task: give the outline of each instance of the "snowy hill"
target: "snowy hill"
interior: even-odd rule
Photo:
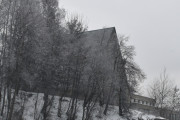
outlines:
[[[19,96],[16,98],[14,113],[15,113],[13,119],[13,120],[17,120],[17,117],[19,114],[21,110],[23,114],[22,116],[23,120],[42,120],[42,116],[41,111],[44,103],[43,98],[43,94],[41,93],[33,93],[21,92],[17,95]],[[51,120],[66,120],[67,118],[66,112],[67,110],[70,99],[71,98],[65,98],[63,99],[62,108],[62,114],[60,119],[57,115],[58,111],[59,97],[57,96],[52,97],[51,95],[52,104],[50,108],[49,109],[49,114],[48,119]],[[118,106],[111,106],[109,107],[107,115],[103,115],[101,111],[104,109],[97,105],[96,106],[93,111],[93,113],[92,120],[127,120],[124,116],[124,118],[119,116],[118,113]],[[155,116],[146,114],[136,110],[130,110],[129,119],[132,120],[138,120],[138,116],[139,118],[143,118],[143,120],[152,120],[156,117]],[[82,109],[83,102],[84,101],[80,100],[78,102],[78,109],[77,113],[76,120],[82,120],[83,107]],[[23,94],[24,95],[27,97],[24,99],[22,99]],[[2,118],[1,116],[1,120],[5,120],[4,119],[5,114]]]

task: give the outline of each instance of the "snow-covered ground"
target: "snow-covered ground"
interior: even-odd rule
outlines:
[[[144,113],[137,110],[131,110],[132,115],[132,119],[138,120],[136,119],[140,118],[144,120],[154,120],[156,118],[160,119],[164,119],[164,118],[157,116],[156,116],[149,114]]]
[[[43,94],[39,94],[38,97],[38,110],[35,111],[37,112],[34,112],[35,108],[35,103],[38,95],[34,94],[26,101],[23,117],[24,120],[34,120],[34,117],[40,117],[41,119],[40,109],[41,111],[44,102],[43,101]],[[52,106],[50,110],[50,120],[66,120],[67,118],[66,113],[68,106],[68,104],[70,100],[70,98],[65,98],[63,103],[62,106],[62,115],[60,119],[57,115],[58,110],[59,98],[58,96],[55,96],[53,102]],[[119,116],[118,113],[118,107],[116,106],[110,106],[107,116],[102,116],[102,118],[95,117],[98,115],[100,107],[98,105],[94,111],[93,116],[93,120],[126,120],[126,119]],[[77,120],[82,120],[82,115],[83,111],[82,106],[83,102],[84,101],[80,100],[78,102],[78,107]]]
[[[24,106],[25,104],[23,111],[23,120],[42,120],[41,110],[43,106],[44,103],[43,98],[43,94],[41,93],[32,93],[22,92],[17,98],[15,103],[15,107],[14,111],[17,111],[22,110],[23,102],[21,98],[21,95],[26,94],[25,96],[27,96],[25,100],[24,101]],[[49,120],[66,120],[67,118],[66,113],[70,99],[71,98],[64,98],[64,100],[62,106],[62,115],[60,119],[57,115],[58,110],[59,98],[58,96],[54,96],[51,108],[49,114]],[[94,120],[126,120],[128,119],[119,116],[118,113],[118,106],[109,106],[108,112],[107,115],[102,115],[101,118],[99,117],[98,116],[100,112],[103,108],[100,108],[97,104],[94,110],[92,118]],[[152,120],[156,117],[153,115],[149,115],[136,110],[130,110],[130,116],[131,116],[130,120],[138,120],[138,118],[143,118],[143,120]],[[78,107],[77,116],[76,120],[82,120],[82,116],[83,110],[82,108],[83,102],[84,101],[80,100],[78,102]],[[37,108],[35,108],[35,103],[37,106]]]

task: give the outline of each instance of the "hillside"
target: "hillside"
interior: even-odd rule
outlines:
[[[22,112],[22,120],[42,120],[43,118],[41,112],[44,103],[43,98],[43,94],[41,93],[33,93],[29,92],[29,93],[21,91],[16,98],[13,120],[19,120],[19,118],[18,118],[21,114]],[[68,108],[68,103],[69,105],[70,98],[65,98],[63,99],[62,108],[62,113],[61,118],[57,116],[58,111],[59,97],[57,96],[53,96],[55,97],[50,96],[50,98],[48,98],[52,100],[51,108],[50,106],[49,111],[48,120],[67,120],[67,117],[66,112]],[[118,106],[110,106],[108,110],[108,112],[106,116],[102,114],[101,110],[105,109],[98,106],[100,105],[96,104],[94,109],[93,110],[92,120],[129,120],[124,117],[120,117],[118,114]],[[152,115],[148,115],[139,111],[134,110],[130,110],[130,113],[127,115],[125,116],[129,116],[129,119],[134,120],[138,120],[138,116],[140,118],[143,118],[143,120],[147,120],[155,118],[156,117]],[[83,102],[82,100],[78,100],[78,110],[76,116],[76,120],[82,120],[82,115],[83,111],[82,105],[83,107]],[[1,115],[1,120],[4,120],[6,113],[4,113],[2,117]],[[21,99],[24,98],[26,99]],[[36,104],[36,108],[35,106]]]

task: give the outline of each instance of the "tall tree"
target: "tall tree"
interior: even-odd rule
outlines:
[[[41,75],[43,85],[42,86],[44,90],[44,105],[42,111],[44,118],[44,120],[47,118],[48,113],[47,109],[49,104],[48,97],[50,93],[49,94],[49,89],[54,89],[58,86],[55,85],[56,82],[60,80],[59,76],[61,69],[63,65],[62,64],[63,59],[62,58],[62,51],[63,35],[64,29],[61,25],[61,23],[65,16],[65,12],[58,7],[58,1],[56,0],[42,0],[44,18],[46,22],[46,26],[48,33],[48,45],[46,42],[46,45],[50,47],[47,48],[49,48],[46,55],[43,57],[45,58],[43,63],[41,64],[40,69],[40,77]]]
[[[116,52],[115,67],[116,68],[119,74],[119,83],[117,83],[119,86],[120,87],[116,90],[118,94],[119,111],[119,115],[122,116],[123,114],[123,112],[127,112],[128,111],[130,106],[127,102],[129,98],[128,98],[131,93],[137,92],[137,89],[140,82],[144,79],[145,79],[145,75],[143,72],[135,62],[134,59],[135,54],[135,50],[134,46],[130,45],[127,45],[127,43],[129,39],[128,37],[120,35],[119,37],[118,35],[119,45],[117,42],[117,46],[115,50]]]
[[[73,16],[68,22],[67,20],[67,24],[68,32],[69,32],[71,37],[70,38],[69,44],[70,50],[68,56],[68,60],[69,64],[68,67],[70,68],[71,78],[71,84],[70,93],[71,98],[67,113],[68,115],[68,120],[75,119],[75,118],[77,111],[77,106],[78,98],[80,94],[82,79],[84,73],[84,69],[87,63],[87,56],[86,58],[87,49],[84,45],[84,41],[81,38],[83,34],[87,29],[82,22],[79,17],[75,16]]]
[[[140,67],[138,66],[134,60],[135,52],[135,47],[131,45],[128,45],[127,43],[129,39],[130,38],[123,35],[120,35],[119,38],[120,49],[122,54],[122,57],[124,61],[124,66],[126,73],[127,78],[130,88],[131,92],[134,93],[132,92],[136,92],[138,91],[139,83],[141,83],[146,77],[144,73]]]
[[[5,14],[4,28],[1,30],[4,31],[1,35],[3,36],[1,40],[2,40],[2,44],[4,59],[6,58],[6,62],[2,62],[3,68],[4,68],[2,73],[7,77],[5,77],[3,86],[7,86],[9,92],[8,93],[8,104],[7,119],[10,120],[12,119],[13,112],[16,95],[17,95],[20,88],[21,87],[25,85],[24,83],[30,84],[28,83],[30,83],[37,78],[37,63],[42,63],[38,61],[43,61],[42,55],[46,53],[44,47],[44,45],[42,45],[46,40],[46,32],[47,34],[46,29],[45,22],[43,18],[40,1],[36,0],[35,1],[27,0],[18,0],[14,1],[8,0],[2,2],[6,6],[4,16]],[[15,89],[13,96],[11,98],[11,88]],[[3,112],[3,108],[1,112],[2,114]],[[46,49],[48,48],[46,45]],[[3,12],[2,10],[1,13]]]

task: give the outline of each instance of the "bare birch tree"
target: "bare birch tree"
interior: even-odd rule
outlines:
[[[156,106],[160,108],[161,109],[162,109],[168,106],[168,103],[167,105],[169,98],[169,97],[171,94],[173,87],[171,80],[168,75],[166,71],[166,70],[165,68],[161,74],[160,74],[159,78],[156,79],[150,87],[149,92],[149,96],[155,99],[156,101]]]

